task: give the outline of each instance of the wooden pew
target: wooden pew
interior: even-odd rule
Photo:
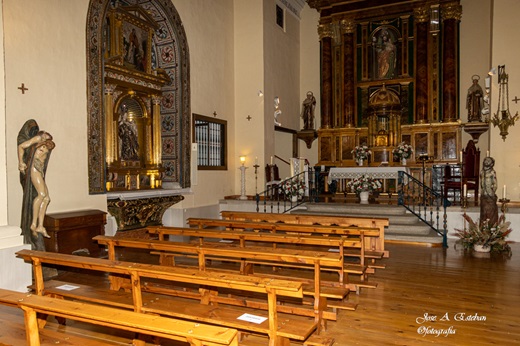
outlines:
[[[327,302],[327,295],[322,293],[322,280],[321,276],[322,270],[328,270],[343,273],[342,259],[339,254],[324,252],[295,250],[291,249],[279,249],[275,252],[264,247],[251,247],[245,248],[223,244],[203,244],[205,245],[156,240],[144,240],[117,238],[106,236],[97,236],[92,238],[101,245],[107,245],[109,259],[116,259],[116,247],[151,250],[160,256],[160,263],[164,265],[175,266],[175,257],[196,257],[198,269],[202,271],[207,271],[207,260],[231,261],[240,263],[239,273],[245,275],[263,275],[254,271],[254,266],[258,264],[272,266],[286,266],[292,268],[304,268],[311,272],[312,278],[308,279],[275,275],[276,273],[262,274],[269,278],[290,279],[292,281],[303,282],[313,286],[306,289],[304,293],[312,294],[314,309],[310,311],[292,306],[287,310],[306,316],[310,313],[315,319],[319,326],[326,326],[325,320],[336,320],[336,313],[326,312]],[[344,299],[349,291],[342,282],[337,281],[335,289],[329,289],[326,293],[338,299]],[[286,306],[278,306],[281,311],[285,310]]]
[[[324,225],[329,226],[333,225],[342,226],[373,227],[377,228],[381,231],[379,237],[370,239],[371,241],[366,243],[366,255],[373,253],[377,258],[380,254],[384,257],[389,257],[389,252],[385,250],[384,239],[384,230],[389,224],[388,218],[357,217],[336,215],[304,214],[298,214],[294,213],[288,214],[266,213],[231,211],[221,211],[222,219],[238,221],[249,221],[279,223],[315,225]]]
[[[98,325],[134,332],[161,338],[186,342],[193,346],[198,346],[202,345],[213,346],[227,345],[238,346],[238,333],[236,329],[198,323],[154,315],[137,313],[132,311],[74,301],[61,300],[48,297],[0,289],[0,303],[21,308],[24,312],[27,345],[34,346],[40,346],[39,326],[37,313],[76,320]]]
[[[231,220],[200,218],[189,218],[187,221],[188,225],[197,227],[200,229],[210,227],[223,227],[228,230],[253,230],[258,231],[263,230],[275,233],[322,236],[326,237],[337,236],[346,237],[357,240],[350,245],[350,242],[345,243],[343,254],[347,257],[354,257],[359,258],[359,264],[363,269],[362,274],[364,279],[365,263],[366,237],[380,237],[380,232],[379,228],[371,227],[343,226],[335,226],[313,225],[284,223]],[[352,270],[358,273],[360,268],[351,267]],[[349,249],[357,249],[358,251],[352,252],[346,251]],[[345,268],[348,272],[349,268]]]
[[[204,272],[194,269],[135,263],[96,258],[28,250],[17,251],[17,256],[33,264],[34,274],[34,290],[37,295],[53,295],[127,309],[140,313],[149,313],[233,328],[248,333],[268,335],[270,345],[288,345],[290,339],[304,341],[308,339],[318,326],[314,320],[304,317],[278,313],[277,308],[278,295],[301,299],[303,295],[302,284],[297,282],[223,273]],[[167,283],[198,285],[210,287],[226,288],[267,295],[268,312],[252,308],[250,312],[255,316],[266,317],[265,321],[258,324],[237,319],[245,313],[241,309],[190,303],[186,301],[180,302],[172,296],[142,292],[142,281],[146,279],[162,280]],[[65,290],[61,289],[47,290],[45,286],[51,282],[44,282],[42,268],[44,264],[102,272],[130,279],[131,292],[101,290],[90,287],[85,290]]]
[[[240,225],[235,225],[233,221],[205,219],[193,219],[189,218],[187,223],[198,225],[199,229],[176,227],[148,227],[147,231],[158,236],[159,240],[167,240],[169,235],[197,237],[200,245],[208,243],[204,239],[216,239],[233,240],[239,242],[240,247],[246,247],[246,243],[252,243],[256,246],[264,244],[278,250],[282,246],[303,249],[325,251],[333,251],[338,252],[343,263],[344,272],[343,277],[339,276],[339,281],[351,290],[359,291],[359,284],[349,282],[347,273],[357,274],[362,276],[364,281],[366,268],[361,261],[361,265],[345,264],[345,255],[346,249],[353,248],[359,249],[362,257],[364,252],[363,241],[363,233],[358,237],[324,237],[319,235],[313,236],[302,232],[294,233],[270,233],[276,232],[278,224],[259,223],[247,222],[238,222]],[[207,229],[206,226],[223,226],[232,231],[226,231],[215,229]],[[243,231],[247,229],[256,230],[270,230],[267,232]],[[374,289],[378,284],[370,284]],[[371,232],[378,232],[376,229]],[[369,285],[365,283],[365,287]]]

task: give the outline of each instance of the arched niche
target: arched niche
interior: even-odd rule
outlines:
[[[155,118],[157,128],[148,127],[149,137],[143,135],[141,141],[143,146],[151,145],[155,154],[160,153],[160,157],[145,156],[145,165],[150,162],[162,171],[163,187],[190,187],[190,113],[189,54],[186,36],[179,15],[170,0],[90,0],[86,28],[87,63],[88,159],[89,193],[94,194],[105,193],[110,180],[109,171],[113,158],[119,151],[113,136],[118,125],[114,120],[119,118],[119,107],[126,94],[134,92],[148,120]],[[140,19],[153,21],[155,25],[146,47],[148,54],[149,69],[139,66],[122,65],[121,70],[117,66],[117,49],[124,49],[123,38],[108,29],[115,21],[114,9],[123,8],[136,18],[131,24],[139,28]],[[113,68],[107,68],[107,64],[115,63]],[[164,83],[156,82],[163,77]]]

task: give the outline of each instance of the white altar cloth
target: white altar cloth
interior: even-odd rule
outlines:
[[[334,180],[345,179],[352,179],[360,176],[364,174],[368,175],[373,178],[378,179],[398,179],[398,171],[403,171],[410,174],[409,168],[400,166],[390,167],[366,167],[334,167],[330,168],[328,176],[328,181],[330,182]]]

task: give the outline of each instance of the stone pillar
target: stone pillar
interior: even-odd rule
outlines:
[[[443,122],[455,121],[459,118],[457,108],[458,83],[457,76],[457,62],[458,46],[457,42],[458,30],[458,24],[461,18],[462,8],[459,3],[449,3],[441,7],[441,13],[443,33],[443,69],[442,74],[443,78],[442,82],[443,108]]]
[[[352,127],[354,124],[355,100],[355,70],[354,63],[355,49],[354,32],[356,27],[353,19],[345,19],[341,21],[341,30],[343,34],[343,41],[344,55],[343,59],[344,63],[343,70],[344,74],[343,79],[344,88],[343,97],[343,119],[342,123],[343,127]]]
[[[415,95],[415,102],[414,123],[428,123],[428,62],[428,7],[414,8],[415,28],[415,39],[416,43],[415,56],[416,63],[415,70],[415,86],[416,90]]]
[[[327,129],[331,127],[331,120],[333,109],[332,79],[332,43],[333,31],[330,24],[325,24],[323,25],[319,25],[318,29],[321,45],[321,74],[322,80],[321,103],[321,129]]]

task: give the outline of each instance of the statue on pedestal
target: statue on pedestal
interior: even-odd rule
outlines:
[[[478,82],[480,78],[477,74],[472,77],[472,86],[468,90],[467,98],[466,103],[466,107],[468,111],[468,122],[482,122],[482,111],[484,107],[484,93],[481,87]]]
[[[42,237],[49,237],[43,225],[45,215],[47,207],[50,202],[49,192],[45,180],[45,175],[51,151],[54,149],[55,145],[50,134],[40,130],[35,120],[31,119],[26,122],[20,131],[17,138],[18,148],[18,156],[20,176],[20,180],[23,190],[23,198],[21,224],[22,232],[25,244],[31,244],[34,250],[44,251],[45,248]]]
[[[304,126],[303,129],[306,130],[314,130],[314,119],[315,115],[314,115],[316,103],[316,99],[314,96],[312,91],[308,91],[306,95],[306,99],[302,102],[302,111],[301,116],[304,122]]]
[[[495,160],[491,157],[486,157],[483,162],[483,168],[480,174],[480,185],[481,189],[480,204],[480,221],[481,223],[488,219],[488,224],[493,226],[498,223],[498,211],[496,191],[497,185],[496,173],[494,169]]]

